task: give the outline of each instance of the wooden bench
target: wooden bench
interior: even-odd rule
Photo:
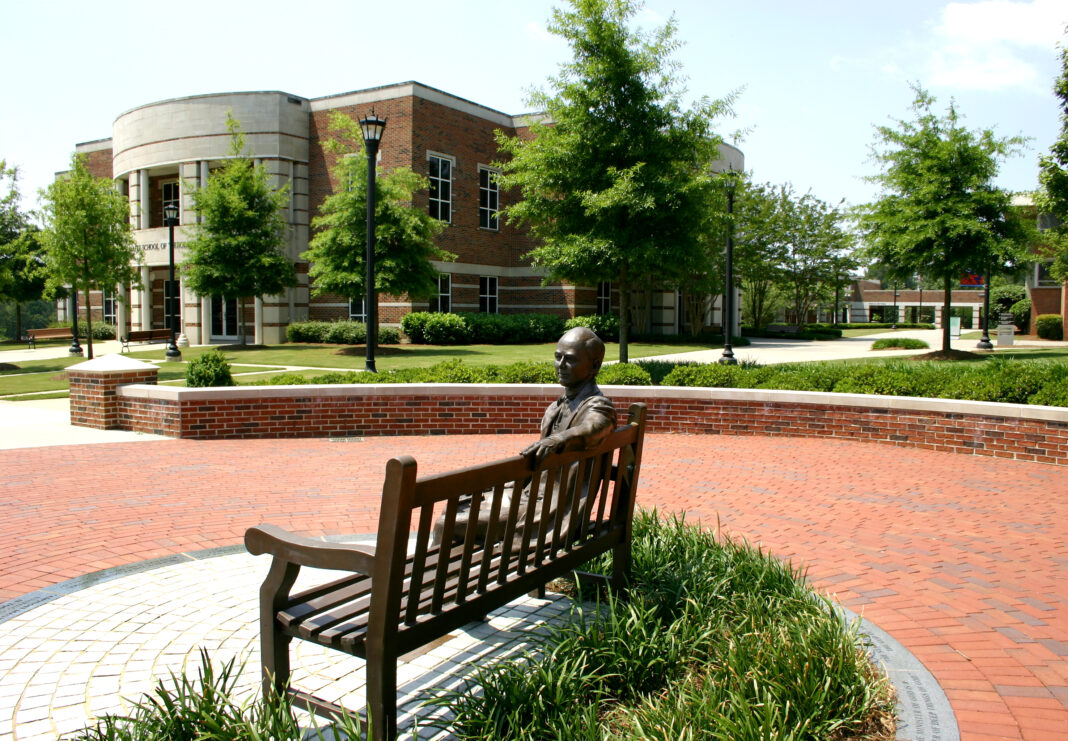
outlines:
[[[128,351],[130,342],[147,342],[151,343],[164,342],[169,342],[171,337],[171,329],[150,329],[148,330],[137,330],[131,331],[124,337],[120,337],[121,347],[120,353]]]
[[[61,327],[59,328],[52,328],[30,329],[26,329],[26,340],[28,343],[28,349],[35,349],[37,339],[73,339],[72,329],[69,327]]]
[[[340,707],[290,686],[289,644],[296,637],[366,659],[367,705],[372,739],[390,741],[396,737],[396,682],[398,658],[570,572],[601,553],[612,552],[612,587],[623,590],[629,577],[631,527],[645,426],[645,405],[631,405],[628,421],[594,450],[549,455],[536,469],[522,456],[417,479],[417,462],[407,455],[387,462],[376,547],[329,543],[289,533],[271,524],[249,529],[245,536],[246,547],[254,555],[270,553],[274,560],[260,591],[260,622],[264,693],[288,693],[296,706],[327,716],[344,712]],[[291,595],[298,573],[302,566],[351,572],[334,581]],[[457,535],[436,545],[431,538],[433,524],[442,511],[443,532]],[[468,517],[466,528],[455,527],[463,518],[461,505],[470,503],[470,513],[488,512],[488,518]]]

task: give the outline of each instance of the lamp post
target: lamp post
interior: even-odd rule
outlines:
[[[898,308],[897,304],[898,294],[898,287],[895,279],[893,286],[894,295],[893,293],[893,306],[894,316],[893,323],[891,329],[896,331],[897,327],[897,323],[899,316]]]
[[[366,295],[365,304],[366,326],[366,352],[365,371],[376,373],[375,360],[375,350],[377,339],[377,304],[375,286],[375,204],[376,200],[375,181],[376,159],[386,120],[376,117],[373,108],[370,114],[358,122],[363,132],[367,161],[366,236]]]
[[[737,364],[731,345],[731,338],[734,313],[733,302],[734,297],[733,280],[733,236],[734,232],[733,213],[735,190],[737,183],[732,169],[727,184],[727,207],[728,223],[726,249],[725,284],[726,284],[723,305],[723,321],[724,347],[719,363],[732,365]]]
[[[72,344],[68,350],[68,355],[72,357],[82,357],[84,354],[79,342],[78,331],[78,298],[77,285],[72,283],[72,308],[73,312],[72,327]]]
[[[169,278],[164,298],[165,320],[170,330],[170,338],[165,353],[165,361],[180,361],[182,356],[176,345],[176,338],[175,325],[177,321],[178,312],[176,307],[177,293],[175,283],[174,228],[178,221],[179,208],[176,202],[169,202],[163,206],[164,221],[169,230]]]
[[[983,322],[983,331],[982,336],[976,347],[982,350],[992,350],[993,346],[989,337],[989,315],[990,279],[989,266],[984,279],[985,288],[984,295]]]

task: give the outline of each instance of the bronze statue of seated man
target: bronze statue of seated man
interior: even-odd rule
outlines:
[[[613,404],[601,391],[595,380],[605,355],[605,345],[594,332],[583,326],[567,331],[560,339],[555,350],[555,367],[558,380],[566,392],[547,408],[542,418],[540,439],[523,449],[520,454],[530,457],[535,466],[550,453],[591,449],[600,444],[617,426],[617,415]],[[463,508],[457,513],[453,530],[460,538],[468,526],[471,514],[469,506]],[[477,514],[479,532],[486,533],[489,503],[485,501]],[[443,516],[435,525],[435,542],[442,542]],[[555,516],[554,510],[545,511],[544,503],[539,503],[538,517]],[[529,487],[522,492],[518,505],[524,508],[530,494]],[[513,505],[510,492],[506,492],[502,512]],[[556,485],[573,492],[576,482],[561,482]]]

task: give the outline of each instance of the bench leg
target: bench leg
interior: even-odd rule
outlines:
[[[291,638],[273,629],[273,619],[271,626],[261,625],[261,654],[263,675],[262,679],[264,696],[266,700],[270,701],[272,696],[276,698],[284,696],[288,688],[291,674],[289,650]]]
[[[631,544],[629,539],[613,547],[612,564],[613,568],[611,580],[611,586],[613,590],[621,594],[625,592],[631,577]]]
[[[394,741],[397,736],[397,702],[396,669],[397,657],[385,652],[373,651],[369,645],[366,667],[367,691],[367,709],[370,734],[368,738],[372,741]]]

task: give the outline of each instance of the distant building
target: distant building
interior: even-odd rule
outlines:
[[[840,320],[844,322],[924,322],[942,326],[942,314],[945,292],[941,290],[922,290],[882,288],[879,280],[859,280],[854,282],[848,300],[842,308],[843,314]],[[951,305],[962,317],[963,328],[980,327],[985,291],[972,289],[951,290]]]
[[[357,119],[372,110],[388,120],[378,159],[381,171],[406,166],[430,179],[430,188],[414,197],[417,205],[448,224],[438,244],[459,256],[455,262],[434,264],[441,273],[436,297],[419,303],[404,296],[379,296],[380,323],[396,325],[404,314],[418,310],[503,313],[542,312],[570,316],[608,312],[614,303],[611,285],[583,286],[544,282],[523,256],[534,246],[527,235],[497,217],[511,194],[498,192],[492,163],[500,159],[494,132],[523,136],[529,130],[529,116],[509,115],[414,81],[311,99],[276,91],[210,94],[150,103],[118,115],[110,138],[77,145],[94,175],[113,178],[119,191],[129,199],[134,238],[143,255],[142,290],[109,292],[93,302],[103,308],[104,319],[127,329],[164,328],[164,286],[168,263],[168,235],[163,223],[163,206],[178,203],[181,225],[176,229],[177,263],[185,258],[184,244],[196,219],[190,191],[205,182],[230,154],[226,120],[228,111],[239,121],[252,155],[267,169],[274,187],[289,186],[287,255],[297,266],[299,285],[281,295],[258,298],[244,317],[237,317],[237,297],[199,297],[181,283],[181,328],[191,344],[234,341],[241,320],[257,343],[283,342],[288,323],[309,319],[365,318],[363,301],[336,296],[311,297],[307,262],[299,256],[308,248],[311,220],[336,185],[330,172],[335,159],[325,148],[329,112],[339,111]],[[677,331],[680,322],[681,296],[657,292],[647,307],[652,331]],[[745,169],[740,150],[723,145],[724,168]]]

